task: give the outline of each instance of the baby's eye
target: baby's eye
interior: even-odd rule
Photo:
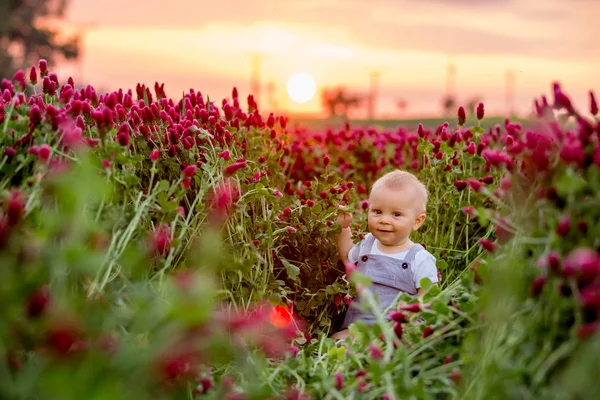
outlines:
[[[371,210],[376,214],[381,214],[381,210]]]
[[[394,212],[393,215],[394,217],[398,217],[402,216],[402,214],[398,212]]]

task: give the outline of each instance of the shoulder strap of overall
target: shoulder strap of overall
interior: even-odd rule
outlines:
[[[418,244],[415,244],[409,251],[407,255],[404,260],[407,262],[412,262],[418,252],[424,249],[422,245]]]
[[[359,257],[362,256],[366,254],[370,254],[371,252],[372,247],[375,241],[375,237],[371,234],[369,234],[361,244],[359,251]]]

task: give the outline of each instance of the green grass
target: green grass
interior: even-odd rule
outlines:
[[[391,129],[396,129],[400,126],[412,131],[416,130],[419,123],[422,123],[425,128],[432,129],[447,121],[448,121],[453,128],[456,124],[456,117],[439,117],[437,118],[409,119],[384,119],[372,120],[358,119],[349,121],[352,127],[356,128],[361,127],[372,127],[380,130]],[[329,119],[323,118],[290,118],[291,127],[298,126],[306,129],[310,131],[313,130],[320,131],[328,128],[337,129],[343,127],[345,120],[338,118]],[[497,124],[503,125],[506,117],[492,116],[483,118],[481,125],[484,129],[495,126]],[[512,118],[512,122],[518,122],[527,125],[529,120],[525,118]],[[471,126],[476,125],[477,121],[475,118],[467,119],[465,126]]]

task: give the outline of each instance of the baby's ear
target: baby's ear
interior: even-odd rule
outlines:
[[[421,225],[425,222],[426,218],[426,214],[424,213],[422,213],[418,215],[415,221],[413,228],[413,230],[415,230],[419,229]]]

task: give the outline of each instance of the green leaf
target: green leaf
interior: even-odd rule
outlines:
[[[432,283],[430,279],[426,277],[424,278],[422,278],[419,283],[420,283],[421,289],[424,289],[422,290],[427,291],[432,285]]]
[[[442,270],[443,270],[447,269],[448,265],[448,264],[445,260],[441,259],[438,259],[436,263],[436,265],[437,269]]]
[[[300,272],[300,269],[296,266],[284,259],[281,259],[281,260],[283,264],[286,269],[288,275],[291,279],[296,280]]]
[[[161,180],[158,187],[160,191],[166,191],[169,189],[170,185],[170,183],[166,180]]]
[[[568,168],[562,176],[558,180],[556,186],[557,190],[560,195],[575,194],[579,192],[586,184],[585,180],[571,168]]]
[[[320,204],[316,204],[312,207],[312,211],[316,214],[320,213],[322,210],[322,206]]]

